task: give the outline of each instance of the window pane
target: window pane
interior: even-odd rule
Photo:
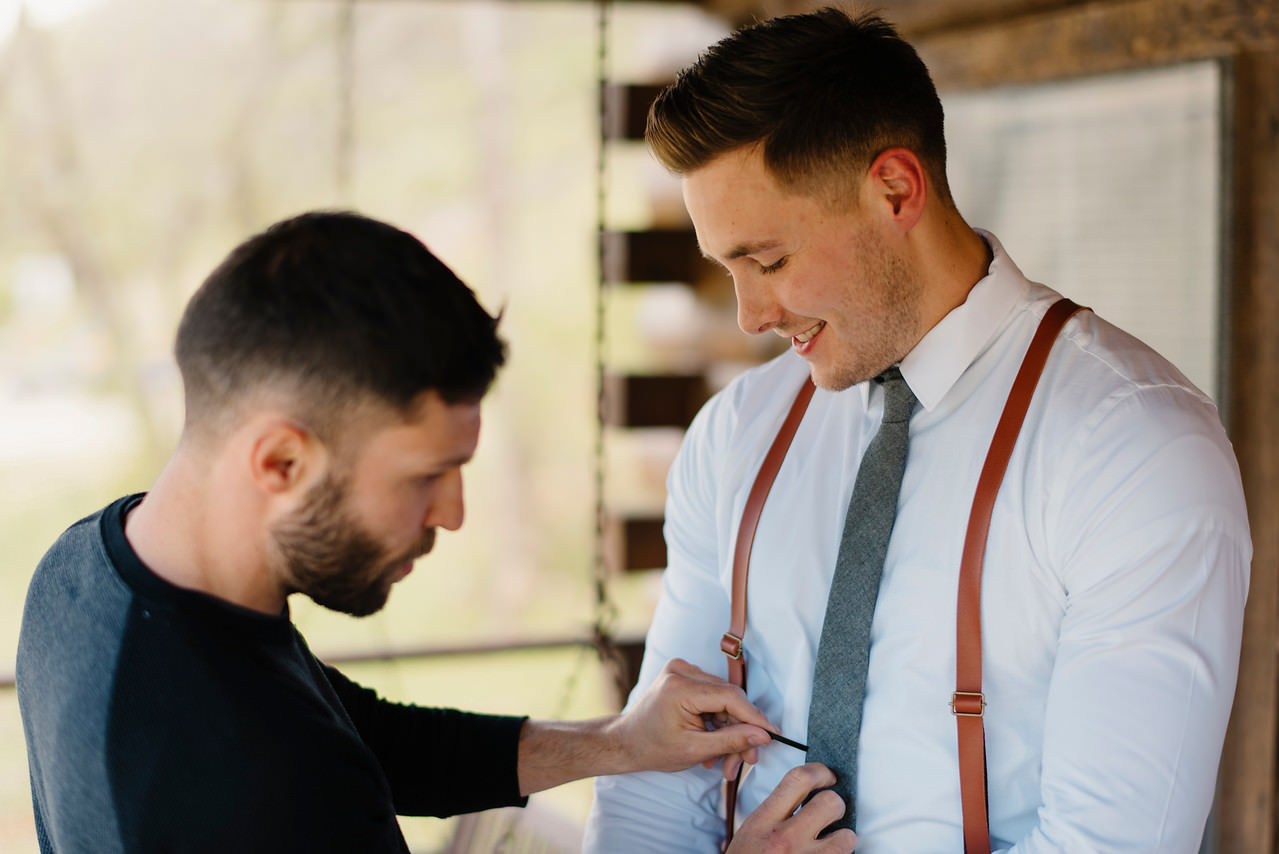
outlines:
[[[1216,62],[1200,63],[1065,82],[945,95],[950,181],[958,206],[971,224],[993,230],[1029,278],[1047,284],[1156,347],[1206,393],[1218,394],[1218,323],[1221,264],[1221,68]]]

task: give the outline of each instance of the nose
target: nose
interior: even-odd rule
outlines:
[[[739,327],[748,334],[757,334],[769,331],[777,326],[782,316],[781,310],[768,286],[758,281],[748,281],[742,276],[734,276],[734,288],[737,298]]]
[[[424,528],[437,527],[452,531],[459,529],[464,521],[463,483],[461,470],[458,468],[443,474],[438,483],[436,492],[422,522]]]

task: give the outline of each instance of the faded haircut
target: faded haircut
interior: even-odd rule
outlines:
[[[238,407],[259,393],[283,395],[297,411],[291,414],[324,441],[337,441],[350,416],[372,402],[408,419],[424,391],[434,390],[449,404],[481,399],[505,361],[505,346],[496,333],[498,321],[481,307],[471,290],[415,237],[390,225],[350,212],[311,212],[278,223],[239,245],[209,276],[188,302],[177,332],[175,355],[184,382],[187,430],[220,432],[235,419]]]
[[[927,69],[913,48],[880,16],[868,13],[855,15],[830,7],[811,13],[773,18],[735,32],[709,48],[653,101],[645,137],[658,160],[669,170],[683,176],[719,156],[754,144],[761,147],[764,165],[783,187],[809,195],[839,198],[856,187],[877,155],[890,148],[903,147],[919,156],[940,198],[949,203],[942,107]]]

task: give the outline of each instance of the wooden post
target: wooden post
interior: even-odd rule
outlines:
[[[1247,495],[1254,548],[1252,578],[1245,619],[1242,660],[1236,700],[1222,760],[1218,810],[1219,854],[1272,854],[1275,849],[1276,763],[1276,710],[1279,705],[1279,505],[1279,297],[1279,95],[1279,51],[1241,54],[1234,63],[1235,97],[1233,163],[1234,215],[1226,246],[1233,250],[1231,326],[1228,335],[1230,405],[1226,412]]]

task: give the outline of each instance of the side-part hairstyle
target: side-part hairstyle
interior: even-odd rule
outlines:
[[[335,440],[349,413],[368,403],[378,403],[407,418],[423,391],[434,390],[450,403],[481,399],[505,359],[505,346],[496,331],[498,321],[480,306],[471,290],[415,237],[388,224],[349,212],[312,212],[275,224],[234,249],[193,295],[179,324],[174,354],[185,386],[187,428],[218,430],[234,417],[238,405],[259,391],[285,395],[306,427],[326,441]]]
[[[681,175],[696,170],[722,154],[751,145],[761,145],[764,164],[783,187],[811,195],[837,196],[857,185],[877,155],[894,146],[909,149],[920,158],[940,198],[948,201],[942,107],[927,69],[914,50],[883,18],[873,14],[855,15],[830,7],[811,13],[773,18],[739,30],[709,48],[653,101],[645,135],[656,157],[668,170]]]

